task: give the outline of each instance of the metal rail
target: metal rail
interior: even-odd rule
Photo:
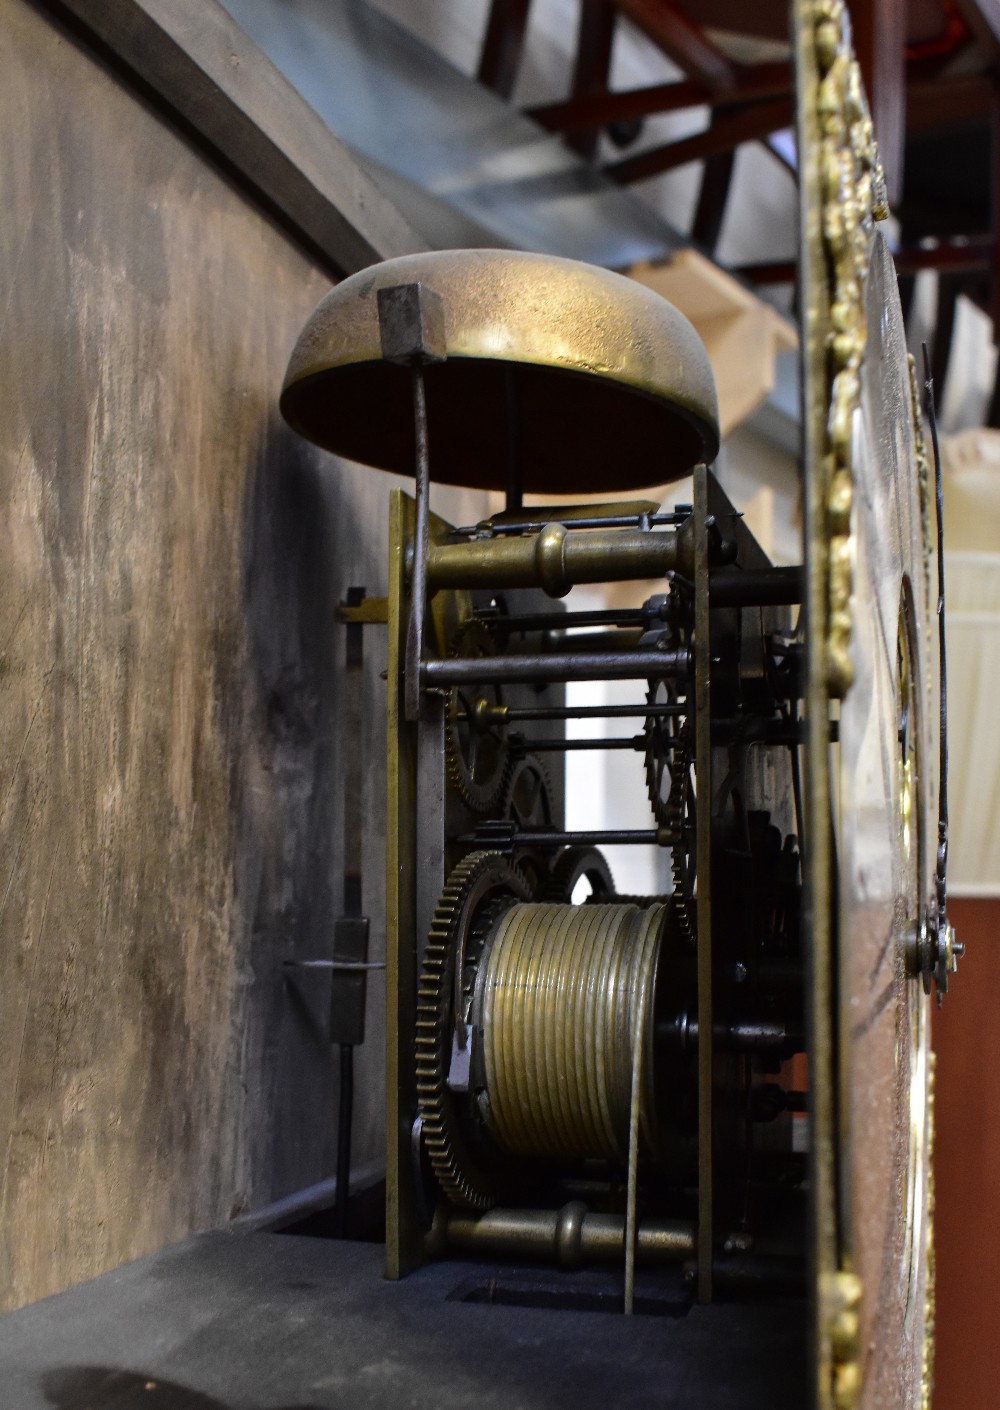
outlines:
[[[510,654],[499,657],[457,658],[426,661],[422,668],[422,683],[428,687],[486,683],[541,682],[626,679],[645,680],[688,673],[691,655],[685,650],[550,654]]]

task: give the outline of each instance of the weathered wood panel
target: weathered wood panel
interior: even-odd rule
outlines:
[[[332,1173],[334,1070],[323,1034],[325,993],[290,988],[281,969],[288,956],[328,954],[340,896],[339,750],[359,744],[337,737],[339,641],[332,608],[351,582],[384,592],[386,478],[315,454],[279,423],[275,400],[293,338],[328,282],[248,200],[99,63],[24,0],[0,0],[0,192],[0,748],[0,1306],[14,1306]],[[384,730],[377,628],[366,665],[366,902],[381,944]],[[358,1061],[357,1159],[377,1154],[382,1138],[382,985],[370,985],[369,1043]]]
[[[376,260],[424,248],[419,238],[311,107],[216,0],[38,0],[58,14],[68,15],[88,38],[108,46],[118,63],[152,90],[170,113],[194,128],[201,141],[222,155],[247,186],[260,193],[337,273],[349,273]]]

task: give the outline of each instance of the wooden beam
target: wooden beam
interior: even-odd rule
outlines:
[[[744,103],[787,94],[792,91],[792,75],[789,65],[784,63],[768,63],[736,71],[734,89],[716,93],[700,80],[689,79],[617,92],[606,92],[572,98],[564,102],[526,109],[526,115],[550,130],[564,132],[606,127],[612,123],[705,105],[721,110]]]
[[[213,156],[220,157],[231,174],[288,224],[337,274],[349,273],[385,258],[427,247],[319,117],[221,5],[188,0],[45,0],[45,8],[62,18],[135,81]]]
[[[906,104],[905,61],[906,26],[908,7],[897,0],[848,0],[853,32],[854,45],[871,111],[875,134],[884,171],[890,204],[898,200],[902,193]]]
[[[526,109],[526,115],[550,131],[567,132],[606,127],[611,123],[706,105],[720,111],[749,102],[783,95],[792,91],[792,75],[787,63],[769,63],[736,70],[734,89],[718,94],[696,78],[622,91],[597,93]],[[992,82],[986,75],[958,75],[911,83],[907,87],[906,125],[908,133],[986,122],[992,111]]]
[[[652,177],[694,161],[706,160],[718,154],[729,151],[745,142],[759,140],[773,132],[789,126],[793,122],[792,103],[790,97],[756,105],[735,115],[723,118],[698,134],[658,147],[605,167],[607,174],[621,183],[628,183]]]
[[[571,98],[567,101],[528,108],[524,114],[549,130],[566,133],[603,128],[614,122],[629,121],[648,116],[702,105],[709,101],[711,91],[697,80],[683,80],[675,82],[616,92],[607,92]]]
[[[893,255],[897,274],[900,279],[911,277],[922,271],[928,270],[955,273],[988,271],[992,267],[994,244],[993,236],[980,234],[955,241],[942,242],[932,247],[905,246]],[[796,275],[795,261],[774,261],[740,266],[732,271],[753,284],[765,285],[793,283]]]
[[[712,255],[720,238],[735,165],[735,150],[728,150],[711,158],[704,163],[698,200],[690,232],[692,240]]]
[[[574,99],[606,95],[617,12],[610,0],[581,0],[577,45],[571,92]],[[598,129],[577,129],[568,137],[568,145],[588,160],[593,160],[597,151]]]
[[[506,99],[510,99],[515,87],[522,56],[531,0],[492,0],[483,43],[477,77],[480,83],[490,88]]]
[[[956,0],[958,9],[975,37],[985,50],[992,64],[1000,58],[1000,0]]]
[[[619,9],[640,29],[674,62],[689,76],[701,80],[713,91],[724,91],[735,87],[734,68],[724,54],[705,37],[704,31],[667,0],[616,0]]]

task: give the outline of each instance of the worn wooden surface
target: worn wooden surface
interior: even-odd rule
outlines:
[[[362,747],[366,766],[365,895],[377,955],[382,942],[384,720],[381,629],[369,629],[363,740],[338,737],[340,641],[332,607],[352,582],[384,594],[387,475],[337,465],[299,441],[280,423],[275,404],[291,343],[328,281],[201,156],[34,5],[0,0],[0,181],[5,215],[0,225],[0,967],[0,1307],[15,1306],[332,1173],[335,1073],[324,1035],[324,980],[289,986],[283,960],[331,953],[331,923],[340,905],[340,750]],[[357,1060],[356,1157],[376,1155],[382,1138],[382,986],[369,985],[369,1042]]]
[[[118,65],[145,85],[168,111],[197,132],[199,141],[221,155],[244,183],[258,192],[337,274],[350,273],[378,259],[421,250],[421,240],[316,113],[216,0],[37,0],[46,9],[68,18],[77,30],[106,47]]]

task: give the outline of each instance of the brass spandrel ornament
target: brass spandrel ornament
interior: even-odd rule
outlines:
[[[816,98],[821,145],[822,233],[829,273],[829,324],[824,334],[828,351],[829,409],[826,463],[829,525],[827,675],[831,696],[842,696],[854,679],[849,652],[851,632],[851,604],[854,582],[851,534],[853,421],[861,396],[860,369],[866,341],[863,290],[874,223],[888,216],[885,183],[857,62],[851,53],[850,23],[842,0],[820,0],[813,9],[813,27],[819,81]]]

